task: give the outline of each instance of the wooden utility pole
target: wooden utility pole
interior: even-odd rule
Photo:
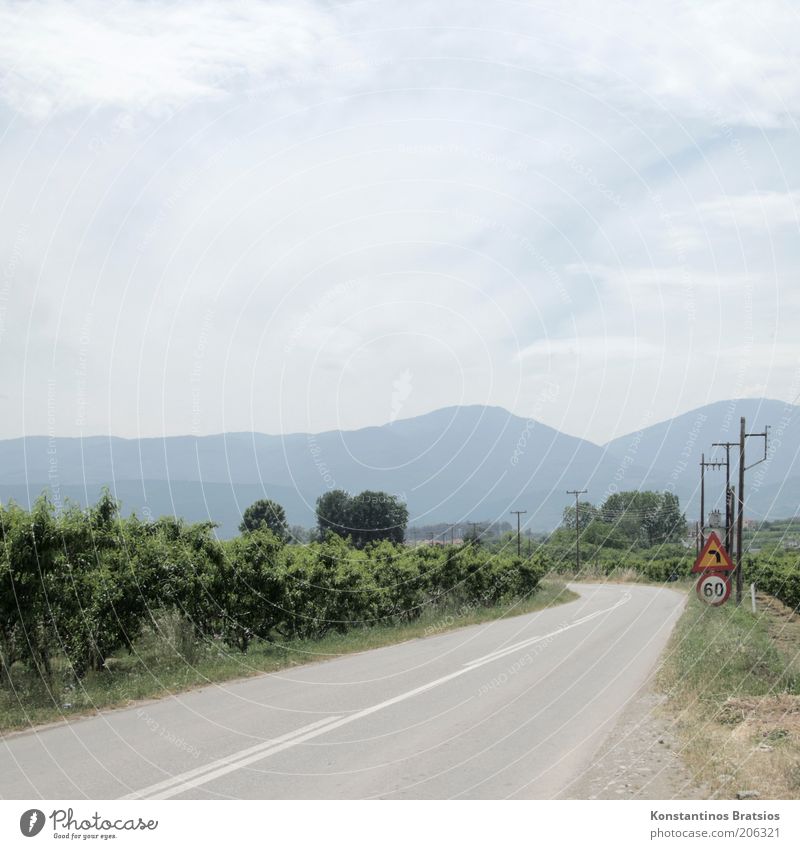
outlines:
[[[737,528],[736,573],[736,605],[740,606],[742,601],[743,585],[743,543],[744,489],[745,467],[745,454],[746,428],[745,417],[740,418],[739,464]]]
[[[726,455],[725,465],[726,473],[725,504],[725,547],[730,555],[733,549],[733,512],[734,514],[733,500],[731,495],[730,474],[730,451],[732,447],[739,447],[739,442],[727,442],[713,443],[713,447],[725,447]]]
[[[517,539],[518,557],[521,557],[521,548],[520,525],[520,516],[526,513],[526,510],[514,510],[509,513],[516,515],[517,519]]]
[[[700,542],[701,550],[705,542],[704,534],[705,528],[705,466],[706,466],[704,453],[701,454],[700,469],[700,475],[701,479],[700,484]]]
[[[705,461],[705,454],[701,454],[700,468],[701,472],[700,493],[700,541],[701,549],[705,544],[705,471],[707,467],[714,470],[720,469],[725,463],[714,461]]]
[[[576,573],[580,573],[580,529],[579,506],[579,496],[588,492],[588,489],[580,490],[567,491],[567,494],[575,495],[576,509]]]

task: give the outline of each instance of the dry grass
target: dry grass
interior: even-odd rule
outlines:
[[[800,791],[800,617],[771,597],[758,595],[756,616],[745,606],[738,609],[730,605],[717,611],[692,598],[672,640],[660,678],[670,697],[667,710],[682,740],[682,753],[696,781],[709,787],[712,798],[732,798],[742,792],[755,793],[761,799],[799,799]]]
[[[73,716],[94,714],[101,709],[128,706],[141,699],[160,698],[217,682],[270,672],[307,663],[328,660],[344,655],[438,634],[461,627],[533,612],[574,600],[577,596],[560,579],[549,579],[542,582],[535,595],[511,604],[492,607],[467,607],[426,613],[413,622],[353,629],[344,634],[331,634],[318,640],[294,640],[281,645],[255,641],[245,655],[218,645],[210,648],[182,639],[176,631],[166,640],[154,633],[145,634],[132,654],[122,653],[109,661],[105,673],[90,672],[79,682],[57,676],[48,683],[22,668],[13,670],[13,689],[0,686],[0,739],[4,732],[25,729]]]

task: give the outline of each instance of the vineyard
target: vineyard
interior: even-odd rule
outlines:
[[[394,541],[344,538],[324,528],[312,543],[296,545],[280,523],[243,523],[242,534],[229,540],[218,540],[213,523],[188,524],[172,517],[149,521],[120,515],[119,505],[107,493],[89,510],[70,505],[59,511],[44,497],[29,512],[13,504],[0,506],[0,687],[11,696],[23,679],[58,688],[123,667],[122,657],[137,659],[142,645],[159,645],[187,668],[203,656],[248,656],[254,645],[276,648],[379,628],[406,628],[413,623],[452,618],[452,611],[470,612],[510,606],[535,596],[545,575],[602,580],[634,580],[659,583],[689,580],[695,551],[672,541],[653,546],[606,547],[586,541],[579,574],[575,569],[575,549],[570,536],[558,532],[518,558],[513,533],[490,546],[475,540],[449,545],[407,545]],[[795,556],[780,551],[746,558],[745,578],[793,608],[800,606],[800,572]],[[561,601],[570,596],[559,581]]]
[[[179,621],[178,633],[189,654],[196,644],[219,645],[244,654],[254,640],[280,643],[288,640],[313,639],[368,626],[408,622],[427,612],[493,605],[534,595],[547,568],[542,553],[521,559],[507,552],[488,552],[475,545],[410,548],[384,540],[359,548],[333,533],[308,545],[290,545],[263,525],[225,542],[215,538],[213,523],[189,524],[168,517],[147,523],[135,517],[121,518],[116,502],[107,493],[88,511],[72,506],[58,512],[42,497],[30,512],[12,504],[0,508],[0,648],[4,681],[10,684],[13,668],[22,666],[48,681],[57,666],[60,673],[79,679],[91,670],[103,670],[112,654],[131,650],[144,630],[168,636],[163,623]]]

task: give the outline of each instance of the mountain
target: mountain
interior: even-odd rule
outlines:
[[[451,407],[378,427],[310,434],[273,435],[248,433],[137,439],[110,437],[68,438],[31,437],[0,441],[0,501],[12,498],[27,507],[46,487],[57,502],[68,498],[84,504],[95,500],[104,484],[123,502],[124,511],[146,515],[178,514],[191,521],[216,520],[224,537],[235,533],[243,510],[257,498],[268,496],[284,504],[290,522],[311,526],[316,497],[331,488],[387,490],[407,501],[413,524],[507,519],[510,509],[526,509],[529,528],[554,528],[569,500],[566,489],[589,488],[588,499],[598,502],[615,489],[672,488],[695,514],[699,453],[714,441],[738,438],[738,416],[743,413],[756,429],[772,423],[775,446],[780,444],[773,459],[748,473],[749,507],[763,515],[793,515],[797,509],[800,479],[791,472],[800,446],[799,409],[773,401],[746,401],[716,403],[600,446],[498,408],[477,406]],[[709,472],[709,499],[713,480]]]
[[[750,516],[757,518],[795,516],[800,510],[800,407],[780,401],[761,399],[740,399],[713,403],[609,442],[605,447],[609,453],[621,458],[629,457],[646,470],[643,483],[647,488],[659,489],[672,488],[680,496],[682,505],[693,519],[699,511],[699,463],[704,452],[706,461],[725,459],[724,448],[711,448],[714,442],[739,442],[740,416],[745,416],[748,433],[757,433],[769,428],[769,446],[767,460],[754,466],[764,455],[764,439],[751,437],[746,440],[746,463],[749,468],[745,481],[746,508]],[[717,506],[724,511],[724,470],[706,470],[706,491],[707,509]],[[731,483],[737,485],[738,449],[731,450]]]

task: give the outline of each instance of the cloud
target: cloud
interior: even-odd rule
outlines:
[[[0,96],[14,108],[30,117],[44,118],[56,112],[112,107],[124,109],[173,109],[194,101],[221,98],[232,88],[259,84],[269,77],[273,86],[278,78],[313,74],[325,62],[346,61],[337,39],[337,26],[333,16],[317,5],[297,0],[276,3],[245,0],[234,2],[159,2],[84,0],[73,2],[35,0],[2,4],[0,8],[0,64],[5,72],[0,88]]]
[[[542,339],[524,348],[516,355],[516,360],[527,360],[537,358],[545,358],[564,357],[595,362],[612,359],[632,360],[663,355],[664,349],[648,340],[632,336],[610,336],[588,336],[568,338]]]
[[[795,217],[800,190],[796,121],[800,95],[798,15],[790,3],[497,3],[461,0],[356,3],[141,0],[7,3],[0,4],[0,108],[5,122],[0,215],[0,361],[25,364],[11,372],[2,436],[46,430],[48,413],[41,391],[53,374],[65,399],[60,431],[78,433],[76,408],[86,400],[85,432],[150,433],[256,428],[272,432],[385,422],[398,374],[414,375],[403,416],[456,403],[497,403],[525,416],[545,381],[558,385],[548,422],[602,441],[637,425],[644,407],[660,418],[755,386],[765,365],[767,391],[780,396],[793,378],[798,254]]]
[[[788,192],[766,191],[744,195],[729,195],[699,204],[698,209],[701,217],[730,228],[761,231],[765,228],[790,227],[797,229],[800,222],[800,192]]]

